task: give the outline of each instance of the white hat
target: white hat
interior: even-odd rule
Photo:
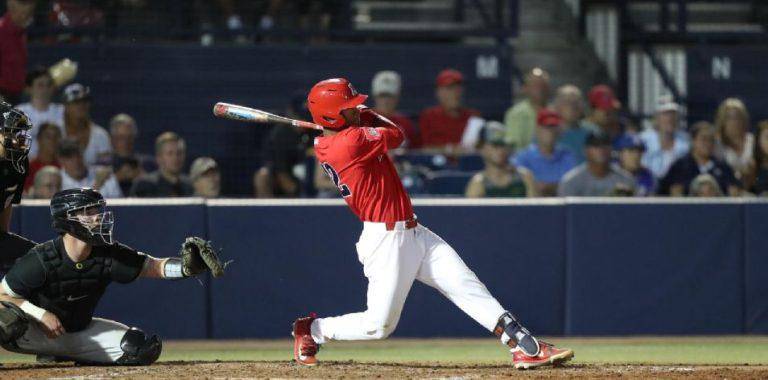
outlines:
[[[672,111],[679,112],[680,108],[679,104],[675,102],[671,95],[665,95],[660,97],[659,97],[656,108],[656,112],[659,113],[663,112]]]
[[[381,71],[376,73],[372,82],[372,95],[375,96],[383,94],[398,95],[400,94],[401,84],[401,79],[399,74],[394,71]]]

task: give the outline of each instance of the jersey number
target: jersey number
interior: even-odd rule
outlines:
[[[340,178],[336,171],[330,164],[326,163],[322,163],[321,166],[323,169],[331,179],[336,187],[338,188],[340,193],[343,197],[347,197],[351,195],[351,192],[349,188],[346,184],[339,184]]]

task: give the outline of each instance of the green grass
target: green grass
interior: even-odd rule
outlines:
[[[741,364],[768,365],[768,337],[665,337],[661,338],[556,338],[551,340],[556,344],[574,349],[576,354],[575,363],[644,364],[679,364],[736,365]],[[499,364],[508,362],[509,356],[496,340],[490,339],[446,339],[424,340],[398,339],[376,342],[335,342],[324,347],[320,356],[322,360],[340,361],[351,360],[366,362],[424,362],[466,364]],[[291,359],[292,342],[288,340],[271,341],[183,341],[166,343],[161,361],[211,361],[215,360],[236,361],[287,361]],[[34,358],[0,351],[0,362],[28,362]]]

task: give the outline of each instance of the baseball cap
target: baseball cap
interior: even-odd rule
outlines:
[[[586,146],[598,146],[611,145],[610,137],[606,133],[602,131],[591,131],[587,137],[585,143]]]
[[[439,87],[446,86],[454,84],[462,84],[464,80],[462,73],[457,70],[453,69],[444,69],[437,75],[436,80],[436,86]]]
[[[596,85],[589,90],[588,98],[590,105],[593,109],[608,110],[620,108],[621,104],[617,99],[612,89],[606,85]]]
[[[209,157],[199,157],[193,161],[190,170],[190,179],[195,180],[211,169],[218,169],[218,165],[214,159]]]
[[[74,83],[69,85],[64,89],[63,94],[63,101],[66,103],[74,102],[79,100],[90,99],[90,88],[79,83]]]
[[[388,70],[376,73],[372,81],[372,95],[376,96],[384,94],[392,95],[396,95],[400,94],[401,86],[401,77],[397,72]]]
[[[675,102],[671,95],[660,96],[657,102],[656,111],[658,113],[670,111],[679,112],[680,107],[679,104]]]
[[[544,108],[539,110],[537,114],[537,126],[542,127],[556,127],[561,126],[562,120],[559,114],[555,110]]]
[[[616,150],[633,149],[638,149],[642,151],[646,150],[643,142],[640,137],[634,134],[623,134],[616,143]]]

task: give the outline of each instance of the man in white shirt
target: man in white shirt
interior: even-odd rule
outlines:
[[[645,130],[639,135],[647,149],[642,158],[642,164],[651,171],[656,179],[664,178],[671,166],[677,159],[686,155],[690,149],[690,136],[679,128],[679,106],[670,96],[661,96],[657,105],[653,128]]]
[[[110,160],[112,151],[109,135],[106,130],[92,121],[90,114],[91,97],[89,88],[77,83],[69,84],[63,91],[64,109],[64,119],[65,137],[75,139],[83,150],[83,155],[86,166],[90,167],[97,164],[108,164]]]
[[[106,198],[118,198],[123,196],[122,192],[116,179],[109,167],[99,166],[90,168],[85,165],[83,155],[77,141],[71,139],[67,139],[62,142],[59,153],[59,158],[62,168],[61,172],[62,180],[62,189],[64,190],[72,188],[89,187],[99,191]]]
[[[16,108],[24,112],[28,117],[32,124],[30,132],[30,136],[36,136],[40,125],[44,123],[50,123],[59,127],[64,135],[64,105],[51,102],[56,89],[52,77],[47,69],[41,67],[30,71],[27,75],[26,80],[26,89],[30,96],[30,101],[25,103],[19,104]],[[38,149],[37,140],[33,138],[29,155],[35,158]]]

